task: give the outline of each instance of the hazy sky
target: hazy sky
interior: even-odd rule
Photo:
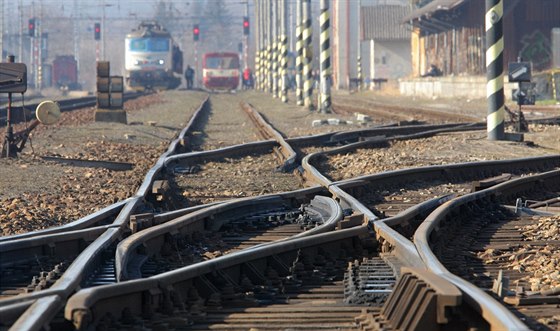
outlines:
[[[4,1],[4,18],[6,18],[6,14],[17,10],[20,5],[24,7],[24,17],[30,11],[35,11],[36,15],[42,10],[51,12],[55,11],[62,16],[72,16],[76,7],[82,16],[101,16],[105,7],[105,17],[118,17],[135,16],[149,17],[153,14],[155,6],[161,0],[32,0],[15,0],[13,1]],[[188,15],[190,6],[195,2],[204,3],[215,0],[165,0],[163,2],[173,7],[174,11],[179,15]],[[231,12],[243,11],[245,7],[245,0],[224,0]],[[253,0],[248,0],[252,6]]]

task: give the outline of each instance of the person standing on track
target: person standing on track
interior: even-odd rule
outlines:
[[[247,68],[245,68],[243,72],[243,89],[252,89],[253,87],[253,79],[251,69]]]
[[[187,65],[187,67],[185,71],[185,77],[187,85],[187,89],[190,90],[193,88],[194,73],[194,69],[191,68],[190,65]]]

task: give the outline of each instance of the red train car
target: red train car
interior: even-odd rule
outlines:
[[[221,53],[208,53],[204,54],[203,58],[202,75],[204,87],[208,90],[214,91],[215,90],[236,90],[239,84],[240,68],[239,54],[235,53],[219,52]]]
[[[65,87],[69,89],[79,89],[78,77],[77,62],[73,56],[69,55],[63,56],[58,56],[54,59],[53,64],[52,75],[53,85],[59,87]]]

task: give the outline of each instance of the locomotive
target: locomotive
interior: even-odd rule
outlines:
[[[221,90],[225,91],[230,90],[234,90],[238,87],[240,76],[240,66],[239,55],[235,53],[220,52],[222,53],[208,53],[204,54],[203,59],[202,73],[203,79],[203,84],[206,89],[212,91]]]
[[[174,42],[169,32],[155,21],[147,21],[141,23],[137,29],[126,35],[125,42],[125,81],[128,88],[134,90],[144,90],[151,89],[158,90],[173,89],[178,87],[181,83],[181,76],[183,68],[183,56],[181,50]]]
[[[52,81],[53,85],[61,89],[75,90],[79,90],[81,87],[78,81],[78,75],[77,62],[73,55],[65,55],[61,56],[57,56],[54,60],[52,66]]]

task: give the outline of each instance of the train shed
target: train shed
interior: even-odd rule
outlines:
[[[412,71],[411,78],[400,81],[401,93],[407,95],[418,95],[430,97],[465,97],[472,98],[485,97],[486,48],[485,43],[485,0],[434,0],[411,12],[401,21],[411,27],[411,41]],[[554,60],[560,47],[556,35],[560,26],[560,2],[547,0],[522,1],[504,1],[504,68],[507,72],[508,63],[517,61],[519,57],[532,63],[534,72],[545,72],[551,77],[555,76],[548,74],[559,64]],[[440,69],[443,77],[431,78],[422,78],[433,64]],[[506,97],[511,96],[511,86],[506,85]]]
[[[482,75],[485,71],[485,29],[484,25],[485,5],[484,0],[435,0],[417,9],[402,20],[412,26],[412,54],[413,76],[419,76],[425,73],[433,63],[442,70],[444,75]],[[531,61],[535,70],[539,71],[551,69],[553,61],[553,28],[560,28],[560,2],[551,0],[540,0],[526,1],[514,0],[504,2],[504,64],[514,61],[520,56],[526,61]]]

